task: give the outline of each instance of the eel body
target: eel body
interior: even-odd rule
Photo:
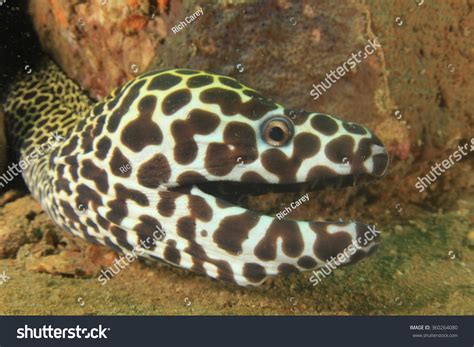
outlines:
[[[53,220],[64,230],[89,241],[108,246],[120,252],[130,252],[140,247],[142,257],[162,260],[173,265],[241,285],[260,285],[268,276],[317,269],[352,244],[358,246],[344,263],[352,263],[373,252],[378,243],[378,237],[368,242],[361,239],[369,228],[365,225],[353,222],[319,222],[282,219],[245,208],[212,193],[213,187],[224,185],[238,191],[250,187],[298,187],[326,177],[367,176],[382,177],[388,165],[387,153],[379,139],[365,127],[324,114],[292,111],[267,99],[254,90],[229,77],[194,70],[176,69],[147,72],[124,84],[101,102],[93,103],[53,62],[19,82],[10,91],[5,107],[10,145],[15,147],[19,161],[27,162],[23,171],[23,177],[30,191]],[[51,147],[52,137],[63,139]]]

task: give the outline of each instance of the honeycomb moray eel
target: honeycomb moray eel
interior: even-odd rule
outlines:
[[[5,110],[10,144],[16,148],[19,161],[24,160],[23,177],[30,191],[53,220],[63,229],[86,240],[108,246],[120,252],[137,251],[142,258],[161,260],[173,265],[244,286],[262,284],[268,276],[315,269],[353,244],[352,251],[343,263],[352,263],[373,252],[379,241],[378,236],[369,242],[362,238],[370,227],[352,222],[316,222],[275,218],[234,203],[222,191],[234,193],[255,193],[258,189],[298,191],[322,178],[367,176],[377,178],[384,174],[388,165],[388,155],[380,140],[365,127],[324,114],[290,110],[265,98],[254,90],[229,77],[187,69],[171,69],[144,73],[115,90],[101,102],[95,103],[51,61],[40,69],[16,82],[8,94]],[[61,136],[64,140],[47,151],[38,152],[53,136]]]

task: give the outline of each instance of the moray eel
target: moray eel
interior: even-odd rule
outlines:
[[[68,232],[89,241],[108,246],[119,252],[138,252],[142,258],[162,260],[172,265],[245,286],[262,284],[268,276],[316,269],[351,245],[357,246],[342,263],[353,263],[374,251],[380,238],[362,239],[369,226],[353,222],[319,222],[281,219],[239,206],[219,192],[256,193],[257,188],[296,191],[322,178],[366,176],[376,178],[383,176],[388,166],[388,156],[381,141],[365,127],[324,114],[290,110],[267,99],[254,90],[229,77],[187,69],[171,69],[144,73],[115,90],[101,102],[95,103],[53,63],[49,62],[38,71],[25,76],[11,88],[5,107],[10,145],[16,149],[24,179],[30,191],[55,223]],[[50,139],[56,136],[63,140],[56,143]]]

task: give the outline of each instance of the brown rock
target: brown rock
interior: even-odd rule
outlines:
[[[0,258],[15,257],[20,247],[27,242],[28,238],[28,233],[27,233],[29,221],[28,218],[32,213],[35,214],[40,213],[41,207],[30,197],[25,197],[16,200],[4,206],[2,217],[0,215]]]
[[[204,14],[175,34],[170,29],[196,11],[199,2],[193,1],[188,3],[172,2],[169,10],[154,14],[148,2],[130,3],[108,1],[105,5],[95,2],[57,6],[48,2],[31,2],[30,8],[41,42],[68,74],[79,82],[95,96],[102,97],[126,80],[141,72],[155,68],[183,67],[207,70],[233,76],[288,107],[328,113],[369,126],[400,156],[406,157],[409,150],[408,129],[393,117],[387,117],[394,107],[389,94],[382,47],[333,84],[331,88],[315,101],[310,94],[313,85],[325,80],[327,73],[343,65],[352,53],[357,53],[376,37],[368,24],[370,13],[368,6],[346,1],[342,4],[329,1],[298,3],[271,1],[230,4],[209,3],[203,8]]]
[[[102,267],[110,266],[115,258],[115,254],[109,250],[105,249],[104,247],[90,246],[96,248],[96,250],[82,252],[66,250],[59,253],[43,257],[31,257],[26,263],[26,268],[31,271],[50,273],[48,274],[76,277],[89,277],[96,276],[100,271]],[[90,258],[92,254],[94,258]]]
[[[101,98],[107,95],[110,91],[146,68],[151,61],[159,44],[159,40],[166,36],[163,23],[163,18],[157,17],[152,20],[149,16],[149,2],[99,1],[94,1],[86,3],[74,2],[64,2],[30,1],[30,12],[42,43],[46,49],[72,79],[76,80],[96,98]]]
[[[20,248],[26,241],[26,235],[24,231],[18,230],[4,225],[0,225],[0,258],[14,258]]]
[[[0,258],[15,257],[20,261],[24,262],[27,269],[31,271],[44,272],[60,275],[69,276],[90,277],[98,274],[102,267],[111,266],[116,256],[114,252],[104,247],[94,245],[68,234],[55,225],[42,210],[40,205],[29,196],[27,196],[6,204],[0,217]]]
[[[108,267],[114,262],[116,255],[114,252],[104,247],[89,244],[83,241],[66,234],[61,241],[61,243],[67,245],[63,248],[54,248],[44,242],[44,240],[38,244],[33,245],[29,245],[28,250],[24,254],[28,255],[25,259],[26,268],[31,271],[49,273],[54,275],[58,275],[74,277],[92,277],[97,275],[103,267]]]

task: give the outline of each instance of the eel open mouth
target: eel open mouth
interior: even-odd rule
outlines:
[[[204,192],[218,198],[246,209],[250,209],[256,212],[263,213],[265,212],[254,205],[251,209],[248,202],[251,197],[263,195],[270,193],[277,193],[286,194],[297,193],[301,195],[311,192],[321,191],[326,188],[342,189],[347,187],[356,186],[363,184],[368,184],[376,179],[370,174],[361,174],[359,175],[349,175],[333,177],[324,177],[318,180],[312,182],[294,183],[279,184],[261,183],[251,183],[228,181],[217,181],[197,183],[196,186]],[[292,219],[289,215],[287,219]]]
[[[192,246],[183,248],[185,252],[206,260],[220,269],[214,277],[231,280],[241,285],[260,285],[268,276],[313,270],[335,261],[336,266],[352,264],[372,254],[377,248],[381,240],[380,233],[373,225],[351,221],[345,222],[337,218],[327,221],[313,214],[303,218],[292,218],[290,212],[295,209],[294,201],[289,201],[284,208],[263,203],[265,196],[257,200],[251,197],[271,193],[286,194],[308,199],[307,193],[333,187],[340,188],[372,181],[385,175],[389,162],[388,154],[378,138],[367,132],[364,138],[345,134],[317,142],[314,135],[306,133],[296,135],[292,146],[275,148],[262,146],[258,156],[252,156],[256,148],[247,144],[215,146],[214,151],[206,151],[205,159],[211,156],[214,160],[206,162],[209,166],[196,168],[194,172],[183,172],[171,189],[179,197],[185,195],[188,201],[181,199],[179,208],[184,217],[178,220],[178,235],[183,235]],[[243,141],[250,137],[236,136]],[[192,213],[187,217],[185,208]],[[247,161],[238,159],[249,158],[253,159]],[[206,170],[212,174],[205,176]],[[197,272],[205,272],[200,267]]]

